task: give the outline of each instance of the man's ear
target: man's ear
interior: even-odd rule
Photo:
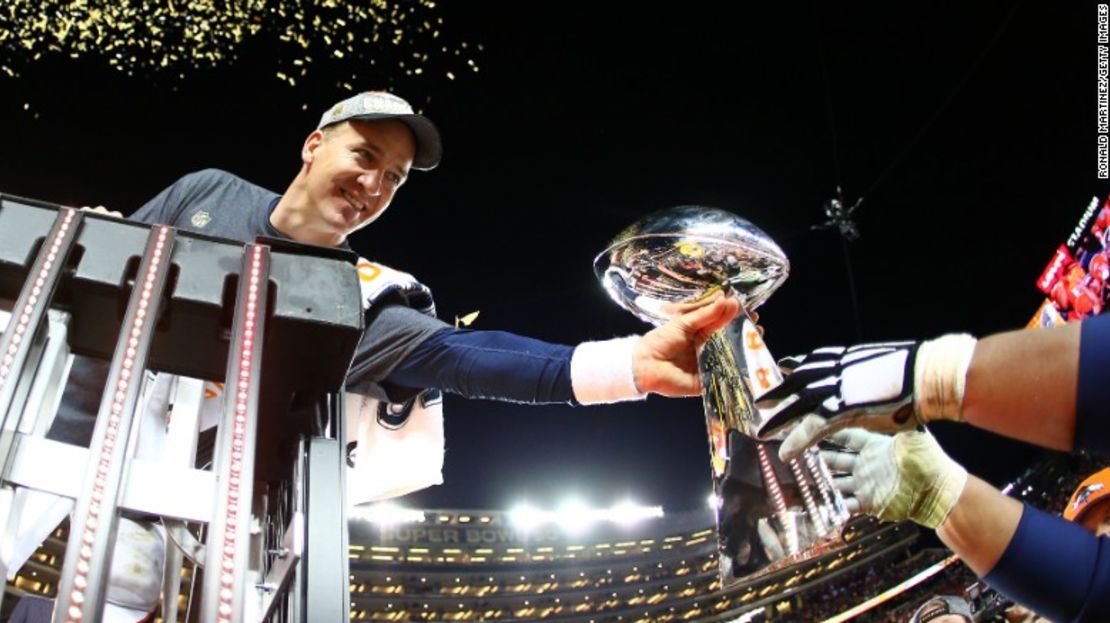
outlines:
[[[302,148],[302,154],[301,152],[302,161],[306,166],[313,161],[315,152],[324,141],[324,136],[322,130],[315,130],[307,137]]]

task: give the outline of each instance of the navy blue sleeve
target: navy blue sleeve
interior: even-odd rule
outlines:
[[[574,347],[554,344],[501,331],[477,331],[459,330],[449,327],[438,332],[421,343],[390,372],[386,379],[389,383],[405,387],[436,388],[472,398],[486,398],[525,403],[574,403],[570,374],[570,362]]]
[[[983,579],[993,587],[1024,606],[1053,621],[1090,622],[1110,622],[1110,537],[1096,537],[1079,525],[1025,505],[1017,530],[997,564]]]
[[[1110,417],[1106,417],[1110,409],[1110,313],[1085,320],[1081,327],[1076,409],[1075,439],[1073,445],[1077,449],[1086,449],[1101,453],[1110,452]]]
[[[165,224],[174,225],[184,206],[183,195],[183,188],[189,184],[190,176],[185,176],[164,189],[133,213],[128,216],[129,219],[152,224]]]

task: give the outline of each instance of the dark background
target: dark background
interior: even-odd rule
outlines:
[[[363,72],[355,88],[390,88],[412,101],[438,123],[445,140],[445,159],[437,171],[414,174],[386,216],[352,240],[361,254],[413,273],[433,288],[444,320],[480,310],[476,328],[509,330],[565,344],[641,332],[646,327],[609,301],[592,275],[591,261],[617,231],[651,211],[688,202],[730,209],[763,227],[792,258],[792,276],[760,311],[771,351],[784,355],[824,345],[969,331],[979,335],[1024,326],[1042,299],[1033,282],[1094,195],[1105,196],[1108,184],[1095,178],[1096,9],[1094,3],[955,3],[859,5],[812,3],[540,2],[446,2],[436,8],[446,36],[469,41],[478,69],[446,79],[433,60],[423,76]],[[180,74],[116,71],[95,54],[26,59],[17,77],[0,77],[0,191],[72,205],[102,204],[127,213],[187,171],[221,167],[281,193],[297,171],[299,146],[326,107],[347,95],[329,74],[350,71],[349,64],[320,62],[295,88],[274,78],[274,59],[287,51],[260,37],[245,42],[234,61]],[[599,505],[625,497],[675,510],[703,505],[710,490],[705,431],[699,400],[661,400],[602,408],[534,407],[448,397],[446,485],[416,495],[410,503],[438,507],[502,508],[523,500],[549,508],[571,493]],[[997,484],[1014,477],[1042,451],[965,428],[938,425],[937,434],[958,460]],[[839,183],[850,200],[866,197],[855,218],[863,236],[845,247],[835,230],[812,230]]]

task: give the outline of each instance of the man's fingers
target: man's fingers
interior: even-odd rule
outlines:
[[[680,302],[667,302],[660,305],[659,310],[663,315],[669,318],[674,318],[711,304],[724,295],[722,291],[718,289],[692,301]]]
[[[782,460],[788,461],[798,457],[804,450],[818,442],[829,432],[827,422],[824,418],[814,415],[809,415],[802,419],[788,435],[782,443],[779,450],[779,455]]]
[[[833,486],[843,495],[855,499],[856,485],[854,477],[849,475],[834,477],[833,480]]]
[[[777,401],[769,391],[758,399],[756,405],[761,411],[763,423],[755,435],[760,439],[765,440],[773,437],[788,426],[806,416],[818,413],[821,397],[813,394],[801,393],[787,393],[783,399]]]
[[[827,440],[843,447],[859,452],[876,434],[861,428],[845,428],[828,435]]]
[[[740,313],[740,303],[734,296],[720,297],[709,305],[694,310],[683,316],[681,320],[690,331],[698,335],[699,340],[703,340],[730,323]]]
[[[851,514],[858,514],[862,512],[862,506],[858,498],[852,497],[844,497],[843,499],[846,510]]]
[[[852,473],[858,459],[858,455],[854,453],[828,450],[822,450],[820,454],[822,458],[833,472]]]
[[[122,212],[108,210],[106,207],[102,206],[88,207],[90,206],[84,206],[79,209],[83,211],[93,212],[98,214],[102,214],[119,218],[123,218]]]
[[[742,309],[739,301],[735,296],[727,295],[720,291],[716,291],[703,299],[689,303],[675,304],[665,304],[663,314],[672,316],[672,322],[677,323],[678,328],[687,334],[693,334],[698,345],[708,339],[710,335],[726,326],[739,315]]]

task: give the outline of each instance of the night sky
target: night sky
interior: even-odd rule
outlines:
[[[386,215],[351,241],[361,254],[417,275],[434,290],[443,319],[481,311],[475,328],[508,330],[564,344],[642,332],[647,327],[608,300],[592,274],[592,259],[618,231],[649,212],[683,203],[731,209],[760,226],[780,244],[792,261],[791,277],[760,311],[770,350],[782,356],[819,346],[968,331],[979,335],[1024,326],[1042,299],[1033,282],[1093,196],[1110,190],[1095,174],[1096,9],[1094,3],[889,3],[863,8],[819,3],[489,2],[439,4],[444,40],[467,42],[479,71],[458,71],[459,58],[437,54],[418,77],[368,68],[361,59],[318,59],[311,75],[292,86],[275,77],[275,60],[290,50],[257,37],[242,44],[235,60],[180,72],[118,71],[94,54],[26,59],[17,77],[0,75],[0,191],[71,205],[104,205],[128,213],[185,172],[221,167],[281,193],[296,173],[300,146],[325,108],[349,93],[336,85],[358,63],[356,89],[392,88],[437,121],[446,150],[439,170],[413,174]],[[703,505],[710,490],[707,447],[700,401],[662,399],[605,408],[533,407],[448,397],[446,484],[414,496],[409,503],[435,507],[500,508],[522,500],[550,508],[570,493],[600,505],[625,497],[675,510]],[[1014,477],[1042,451],[964,428],[936,426],[941,441],[967,468],[998,484]],[[855,217],[862,236],[845,247],[835,230],[812,230],[839,183],[850,200],[866,197]]]

